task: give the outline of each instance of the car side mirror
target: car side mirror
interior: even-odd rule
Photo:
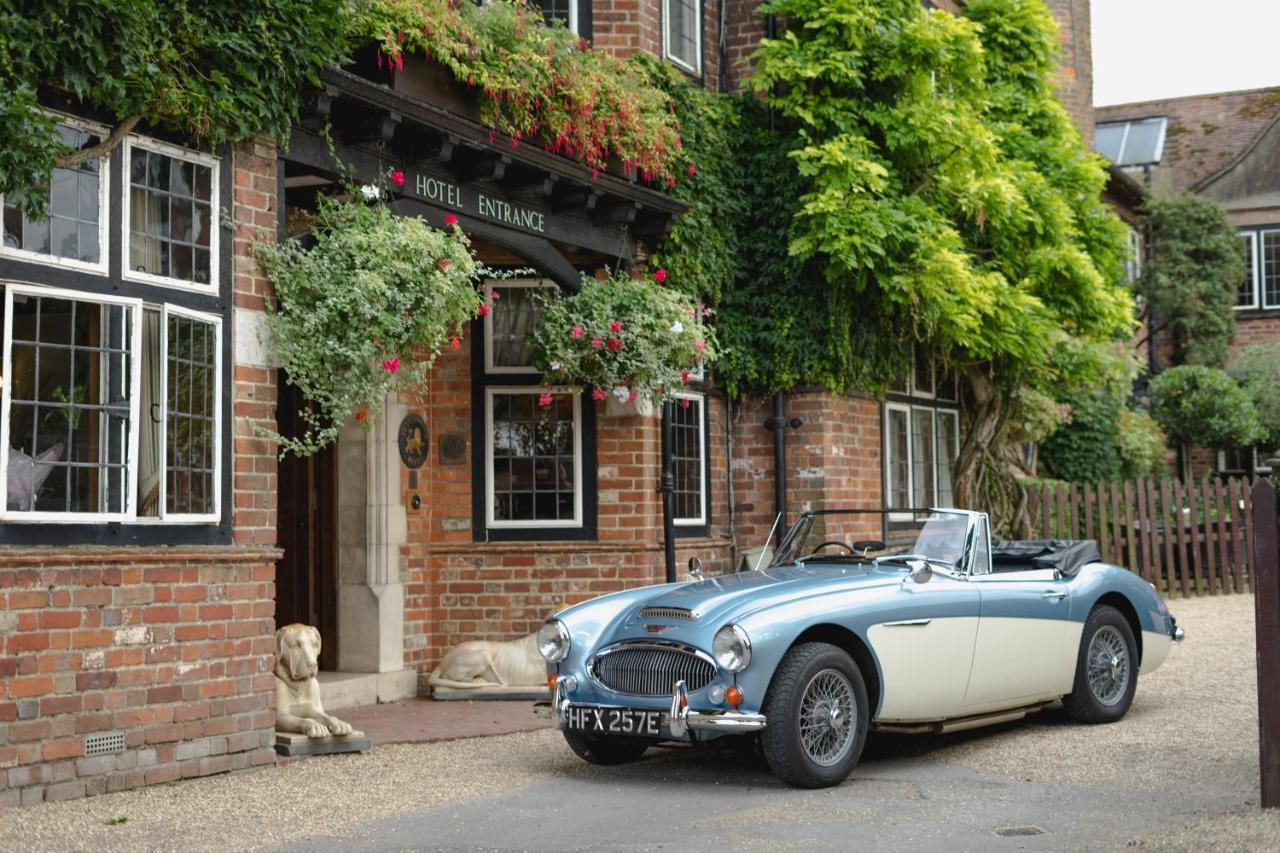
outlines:
[[[909,568],[909,572],[907,576],[911,581],[917,584],[922,584],[928,582],[932,577],[933,571],[927,562],[923,560],[913,560],[908,562]]]
[[[688,569],[691,576],[697,581],[703,581],[702,561],[697,557],[695,556],[689,559],[688,564]]]

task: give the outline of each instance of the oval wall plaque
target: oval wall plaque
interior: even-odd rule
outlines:
[[[405,416],[399,427],[398,434],[398,444],[400,456],[404,465],[411,469],[416,469],[422,466],[427,458],[428,450],[428,437],[427,428],[421,416],[414,412]]]

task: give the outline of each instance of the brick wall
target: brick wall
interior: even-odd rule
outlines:
[[[645,52],[658,57],[662,56],[662,0],[592,0],[592,46],[596,49],[608,52],[620,58],[626,58],[640,52]],[[717,89],[719,70],[719,0],[703,0],[702,77],[706,88]]]
[[[0,560],[0,804],[25,804],[91,795],[273,762],[274,550],[224,547],[183,549],[3,549]],[[85,737],[96,732],[124,732],[125,750],[115,754],[85,757]]]
[[[1059,40],[1061,48],[1058,95],[1082,134],[1087,148],[1092,148],[1094,123],[1090,0],[1045,0],[1059,27]]]

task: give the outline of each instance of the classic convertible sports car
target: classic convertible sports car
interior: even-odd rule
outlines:
[[[839,510],[805,513],[795,522],[764,569],[679,583],[626,590],[578,604],[549,619],[538,633],[539,651],[547,662],[551,703],[542,703],[578,756],[597,764],[619,764],[636,759],[661,740],[704,742],[726,736],[756,736],[768,766],[787,783],[809,788],[842,782],[858,762],[868,730],[940,733],[1017,719],[1060,699],[1072,718],[1091,723],[1118,721],[1130,707],[1139,675],[1158,667],[1182,632],[1153,586],[1123,568],[1102,563],[1094,541],[991,541],[986,513],[936,509],[906,512]]]

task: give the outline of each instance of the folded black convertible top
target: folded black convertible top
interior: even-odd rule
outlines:
[[[1096,540],[1016,540],[992,541],[993,572],[1010,571],[1016,568],[1056,569],[1065,577],[1072,577],[1085,565],[1102,560]]]

